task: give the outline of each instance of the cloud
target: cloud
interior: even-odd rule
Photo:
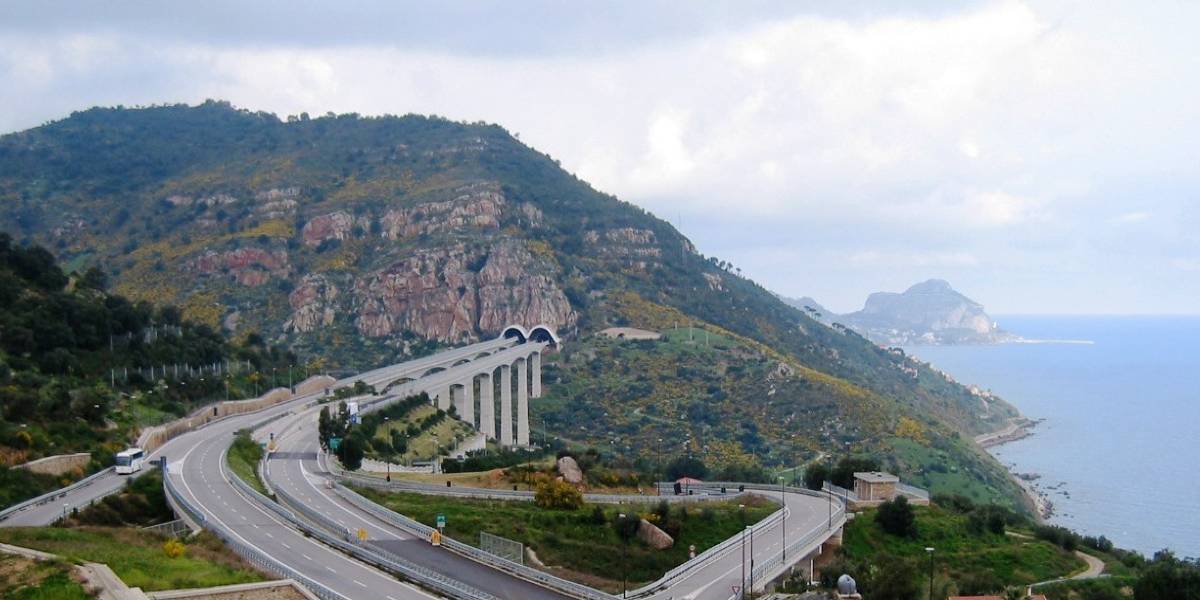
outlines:
[[[683,224],[703,252],[732,260],[782,292],[828,296],[850,285],[837,269],[854,269],[857,285],[893,279],[898,271],[883,256],[900,256],[906,277],[923,277],[926,269],[1009,269],[984,290],[1019,309],[1037,302],[1074,306],[1077,297],[1098,297],[1114,267],[1104,249],[1118,242],[1129,260],[1127,277],[1174,266],[1159,244],[1182,256],[1198,252],[1194,209],[1187,208],[1200,182],[1194,163],[1200,88],[1191,33],[1177,25],[1200,19],[1200,5],[1175,5],[1152,12],[1118,5],[1091,12],[1066,3],[1007,0],[900,11],[887,3],[800,11],[793,3],[750,2],[733,10],[714,4],[631,3],[579,14],[547,3],[512,12],[503,3],[417,9],[367,2],[348,10],[218,2],[215,8],[93,7],[36,9],[15,5],[0,8],[0,128],[18,130],[93,104],[142,104],[224,98],[244,107],[287,115],[301,112],[424,113],[500,123],[592,184]],[[1200,284],[1181,282],[1147,291],[1166,310],[1189,304]],[[1148,221],[1151,215],[1191,215],[1162,231],[1109,226]],[[1057,284],[1068,267],[1095,288],[1069,292]],[[763,259],[762,246],[786,247],[795,261]],[[1170,182],[1172,194],[1142,193],[1158,182]],[[1023,294],[999,279],[1022,274]]]

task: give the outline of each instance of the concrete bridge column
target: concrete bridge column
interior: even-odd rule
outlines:
[[[480,403],[479,430],[484,434],[486,438],[495,439],[496,435],[495,428],[495,422],[492,373],[487,373],[480,376]]]
[[[455,406],[459,419],[473,426],[475,425],[474,410],[474,386],[473,375],[458,384],[462,387],[462,393],[458,397]]]
[[[530,398],[540,398],[542,394],[541,367],[541,356],[540,352],[536,352],[531,355],[531,370],[532,374],[531,379]]]
[[[500,440],[503,446],[511,446],[513,442],[512,399],[512,390],[511,369],[510,365],[502,365],[500,368],[500,391],[501,423]]]
[[[443,389],[438,392],[436,397],[437,399],[437,408],[443,410],[449,410],[451,403],[451,384],[446,384]]]
[[[529,396],[528,391],[527,360],[523,359],[518,362],[517,385],[517,444],[521,446],[528,446],[529,442],[528,404]]]

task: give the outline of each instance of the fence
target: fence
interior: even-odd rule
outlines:
[[[524,547],[522,543],[503,537],[480,531],[480,549],[504,559],[523,565],[524,565]]]
[[[168,522],[141,528],[142,530],[157,533],[169,537],[179,537],[191,532],[191,528],[184,519],[177,519]]]

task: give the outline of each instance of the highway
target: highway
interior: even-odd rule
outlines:
[[[470,560],[442,548],[434,548],[425,540],[416,539],[413,535],[362,510],[324,486],[331,475],[318,459],[316,416],[318,408],[304,413],[278,421],[261,430],[264,440],[269,433],[275,433],[278,449],[268,461],[268,478],[272,486],[283,489],[312,508],[332,517],[341,525],[354,530],[366,528],[370,542],[413,562],[447,575],[502,598],[560,598],[565,597]],[[737,545],[693,573],[684,575],[647,597],[661,599],[727,600],[742,578],[742,547]],[[831,500],[797,493],[785,493],[787,508],[787,538],[789,545],[813,533],[827,531],[830,513],[834,514],[836,527],[841,504],[830,505]],[[754,535],[753,554],[756,566],[778,554],[784,541],[783,522],[767,527]],[[763,491],[756,493],[778,499],[779,492]],[[423,387],[423,381],[410,383],[413,388]],[[751,564],[747,558],[746,569],[748,580]],[[400,395],[372,407],[383,406]],[[646,502],[655,502],[655,497],[647,497]],[[453,378],[455,373],[446,373],[444,377]],[[750,542],[747,538],[746,551],[750,550]]]
[[[356,560],[300,532],[279,515],[263,507],[235,487],[224,458],[236,431],[276,415],[283,416],[259,429],[259,438],[275,432],[278,449],[267,462],[267,481],[350,530],[366,529],[369,544],[422,567],[440,573],[472,589],[500,598],[558,599],[569,597],[438,547],[362,510],[323,486],[330,474],[320,465],[316,429],[318,406],[307,406],[317,394],[294,399],[259,412],[228,417],[168,441],[150,457],[167,456],[169,482],[210,526],[220,527],[240,544],[283,563],[313,581],[329,598],[402,600],[437,597],[390,574]],[[515,339],[496,339],[340,380],[339,387],[360,380],[373,386],[413,378],[395,386],[388,398],[368,410],[418,391],[435,390],[478,371],[528,354],[532,341],[514,349]],[[653,589],[642,597],[728,600],[742,577],[741,545],[731,543],[723,553]],[[11,516],[3,525],[46,525],[61,515],[66,504],[77,507],[124,483],[126,477],[108,473],[83,488]],[[825,534],[831,499],[788,492],[787,541]],[[753,558],[759,565],[777,555],[783,543],[783,526],[775,521],[755,535]],[[457,365],[453,363],[478,358],[474,364]]]

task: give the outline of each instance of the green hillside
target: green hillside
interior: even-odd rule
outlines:
[[[902,464],[903,475],[915,475],[936,461],[975,480],[984,495],[1018,497],[997,463],[969,446],[959,437],[997,428],[1016,412],[1002,401],[987,404],[936,372],[846,330],[827,327],[789,306],[715,257],[705,256],[669,224],[630,204],[595,190],[496,125],[459,123],[423,116],[364,118],[355,115],[279,118],[210,101],[197,107],[167,106],[138,109],[92,109],[44,126],[0,138],[0,223],[22,237],[45,243],[71,266],[103,265],[112,275],[115,289],[135,300],[179,305],[188,318],[239,334],[252,331],[292,349],[304,362],[320,359],[347,371],[430,352],[433,348],[496,335],[507,322],[555,325],[568,341],[546,401],[534,404],[534,414],[565,435],[612,448],[621,442],[643,457],[655,454],[657,436],[667,435],[678,453],[690,432],[692,449],[720,462],[746,455],[767,465],[789,465],[815,452],[889,453],[901,416],[908,416],[902,433],[937,451]],[[599,348],[585,371],[571,348],[591,347],[591,333],[616,324],[664,330],[689,324],[701,327],[737,346],[716,357],[694,356],[674,342],[655,352],[654,367],[628,377],[642,380],[640,388],[606,384],[611,396],[587,389],[631,368],[615,351]],[[601,418],[595,430],[576,433],[572,409]],[[779,371],[773,382],[752,376]]]
[[[42,247],[15,245],[7,234],[0,232],[0,507],[59,487],[84,473],[78,472],[59,478],[7,467],[50,455],[87,452],[93,456],[87,472],[112,465],[112,455],[136,439],[139,428],[181,416],[198,406],[224,398],[227,393],[234,398],[250,396],[270,367],[284,373],[295,358],[278,349],[265,347],[259,339],[251,337],[236,345],[211,328],[182,318],[178,309],[133,302],[106,291],[106,276],[96,268],[69,276],[56,265],[53,255]],[[210,374],[163,373],[162,365],[210,365],[228,360],[250,365],[227,379]],[[152,365],[158,369],[152,379],[147,369]]]

